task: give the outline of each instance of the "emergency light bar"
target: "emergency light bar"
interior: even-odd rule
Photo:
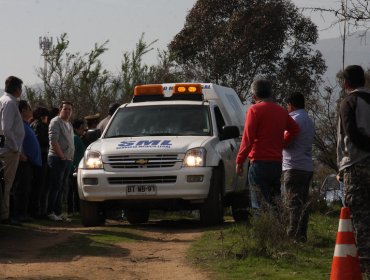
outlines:
[[[184,84],[174,84],[173,89],[172,96],[165,96],[163,86],[159,84],[140,85],[135,87],[132,102],[156,101],[173,100],[186,100],[199,101],[203,101],[203,97],[202,86],[201,84],[194,84],[190,83],[188,84],[182,83]]]
[[[134,92],[133,102],[154,101],[156,101],[163,100],[164,96],[164,93],[162,85],[158,84],[151,84],[147,85],[140,85],[135,87]]]
[[[174,94],[202,94],[202,88],[201,84],[177,84],[174,86],[173,93]]]
[[[175,84],[175,85],[173,89],[173,94],[171,98],[171,99],[176,100],[192,100],[203,101],[203,95],[202,88],[201,84]]]
[[[134,96],[149,95],[163,95],[163,89],[162,85],[156,84],[151,84],[147,85],[144,85],[136,86],[134,90]]]

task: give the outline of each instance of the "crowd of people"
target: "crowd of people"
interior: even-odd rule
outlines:
[[[99,123],[100,114],[88,116],[83,119],[76,119],[71,123],[73,103],[63,101],[58,110],[49,110],[43,107],[37,107],[33,112],[27,101],[21,99],[23,80],[10,75],[5,82],[5,93],[0,99],[0,168],[4,179],[0,193],[1,209],[1,224],[16,224],[36,218],[47,218],[53,221],[69,221],[62,213],[62,201],[64,197],[67,202],[67,213],[79,212],[79,204],[75,172],[87,146],[98,138],[106,126],[119,104],[111,104],[108,116]],[[248,177],[250,189],[258,198],[253,205],[264,203],[276,209],[276,199],[283,196],[288,203],[289,212],[287,234],[297,242],[306,242],[309,216],[308,205],[309,189],[313,174],[312,146],[315,132],[314,125],[305,109],[305,99],[302,93],[296,92],[286,95],[286,109],[274,102],[271,81],[262,78],[254,81],[250,87],[254,103],[248,110],[240,148],[236,160],[236,174],[242,174],[245,160],[249,161]],[[345,204],[351,211],[362,271],[366,274],[370,275],[370,105],[370,91],[365,85],[365,73],[361,66],[352,65],[343,70],[344,90],[349,94],[341,102],[339,114],[337,156],[339,173],[338,178],[344,182]]]
[[[99,138],[102,130],[97,128],[100,116],[99,114],[87,116],[83,119],[78,119],[71,120],[73,108],[72,102],[63,101],[58,108],[48,109],[44,107],[38,107],[33,110],[26,100],[21,99],[23,81],[15,76],[9,76],[5,82],[5,93],[0,99],[0,165],[2,169],[3,184],[0,192],[1,210],[1,223],[17,225],[36,219],[48,219],[54,221],[70,221],[67,215],[63,215],[63,207],[65,202],[67,214],[74,214],[79,212],[79,201],[77,187],[76,171],[79,163],[88,145]],[[109,110],[108,119],[120,105],[116,103],[110,106]],[[106,125],[106,119],[103,120],[101,125]]]
[[[281,198],[287,202],[289,214],[287,218],[288,224],[287,235],[297,242],[306,242],[309,216],[309,189],[313,174],[312,147],[315,133],[314,124],[305,110],[305,100],[303,95],[298,92],[287,94],[285,99],[286,109],[275,103],[272,97],[272,86],[270,81],[262,78],[254,81],[251,86],[251,91],[254,103],[248,110],[241,144],[236,161],[236,174],[243,174],[243,163],[248,159],[249,163],[248,178],[251,192],[256,198],[252,204],[259,208],[262,204],[275,211],[277,199]],[[363,68],[358,65],[350,65],[343,70],[343,87],[348,95],[341,101],[339,113],[337,156],[339,174],[337,179],[344,182],[344,203],[350,210],[352,217],[362,274],[370,278],[370,90],[365,85],[365,74]]]

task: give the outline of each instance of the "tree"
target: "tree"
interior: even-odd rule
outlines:
[[[103,69],[99,57],[107,50],[106,46],[108,41],[101,45],[95,44],[94,49],[89,52],[82,55],[79,53],[70,53],[67,51],[69,46],[69,41],[65,32],[57,39],[57,43],[50,51],[46,57],[47,66],[47,71],[41,68],[37,69],[37,73],[43,82],[44,88],[36,89],[26,88],[26,94],[28,99],[32,105],[42,105],[48,107],[58,107],[62,100],[66,100],[71,101],[74,105],[75,110],[75,115],[79,117],[98,112],[107,107],[109,103],[117,100],[117,94],[119,87],[116,79],[107,70]]]
[[[263,75],[273,79],[275,83],[275,97],[279,100],[283,100],[286,91],[298,90],[309,96],[318,89],[318,85],[326,68],[320,52],[311,49],[318,39],[316,26],[310,20],[299,13],[297,8],[288,0],[198,0],[187,16],[185,26],[175,37],[169,45],[169,49],[175,56],[176,61],[183,69],[192,74],[193,80],[201,80],[229,86],[235,89],[243,101],[247,97],[250,84],[256,76]]]
[[[324,13],[327,12],[332,14],[336,16],[337,20],[332,23],[332,25],[336,25],[336,24],[344,22],[349,25],[355,29],[361,28],[367,30],[370,28],[370,4],[368,0],[340,0],[340,6],[335,8],[322,8],[318,7],[314,8],[303,8],[307,10],[312,10]]]
[[[336,158],[337,136],[338,110],[339,104],[337,88],[327,86],[322,93],[319,93],[319,97],[316,102],[316,103],[311,106],[310,112],[315,122],[314,155],[317,161],[330,168],[334,172],[338,171]]]
[[[148,78],[149,66],[143,63],[142,59],[144,55],[153,50],[152,46],[157,40],[153,41],[149,44],[144,41],[144,34],[142,34],[137,44],[135,49],[131,52],[125,52],[121,64],[121,71],[119,74],[121,86],[122,90],[120,99],[124,102],[129,102],[131,99],[136,85],[144,84],[148,84]]]
[[[120,99],[128,103],[132,98],[133,93],[136,85],[156,83],[176,82],[180,82],[184,80],[181,70],[177,69],[177,65],[174,61],[173,56],[168,53],[168,51],[162,51],[158,50],[158,64],[156,65],[149,66],[143,63],[143,56],[153,50],[153,45],[158,41],[156,40],[149,43],[145,43],[143,32],[134,50],[130,52],[125,52],[121,64],[121,70],[119,74],[122,91]]]
[[[106,112],[109,105],[114,102],[124,103],[131,101],[135,85],[141,84],[183,81],[182,75],[172,57],[167,51],[158,51],[158,64],[151,66],[146,65],[143,61],[144,55],[153,50],[153,45],[156,40],[148,44],[144,40],[144,33],[140,38],[134,51],[129,52],[125,52],[121,64],[121,71],[117,74],[111,73],[104,69],[100,60],[101,55],[108,51],[107,47],[108,41],[100,45],[96,44],[92,50],[84,54],[68,52],[69,42],[67,36],[64,32],[57,40],[57,44],[51,49],[46,58],[47,66],[47,71],[41,68],[37,69],[37,74],[43,82],[43,87],[38,88],[26,87],[26,96],[32,106],[37,105],[52,107],[58,106],[62,100],[69,100],[73,102],[74,106],[75,117],[80,117],[99,112]]]

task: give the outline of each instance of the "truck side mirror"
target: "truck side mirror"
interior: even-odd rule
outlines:
[[[222,130],[219,137],[221,141],[224,140],[236,138],[240,136],[240,132],[238,127],[236,126],[223,126]]]

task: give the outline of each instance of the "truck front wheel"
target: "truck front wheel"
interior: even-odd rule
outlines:
[[[101,210],[100,208],[100,204],[97,202],[93,202],[82,200],[80,200],[80,213],[81,221],[82,225],[87,227],[100,226],[104,224],[105,223],[105,219],[104,214]]]
[[[208,196],[205,202],[200,208],[200,217],[201,223],[205,226],[209,226],[218,225],[223,223],[224,208],[223,203],[222,184],[223,180],[221,168],[217,167],[218,168],[214,168],[211,180]]]

